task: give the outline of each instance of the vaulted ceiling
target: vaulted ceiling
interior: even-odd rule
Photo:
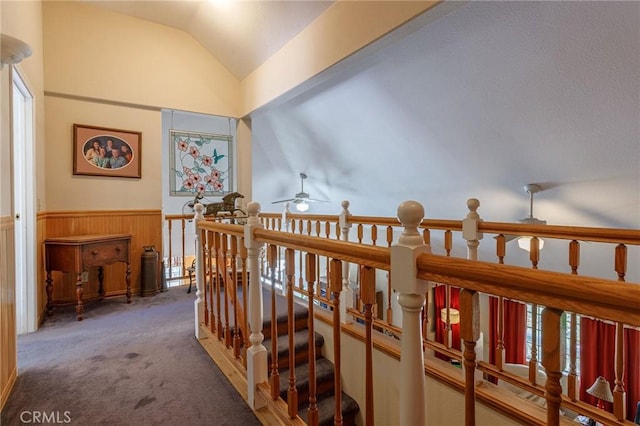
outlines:
[[[88,2],[121,13],[179,29],[189,33],[198,41],[233,74],[240,79],[245,77],[283,46],[323,12],[334,1],[244,1],[222,0],[173,0],[103,1],[85,0]]]

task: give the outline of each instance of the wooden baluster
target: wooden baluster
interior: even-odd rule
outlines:
[[[529,363],[529,379],[530,383],[535,384],[537,383],[538,365],[538,358],[537,360],[538,352],[538,332],[537,328],[538,322],[538,304],[531,304],[531,309],[532,315],[531,319],[532,329],[532,336],[531,355]]]
[[[562,375],[560,342],[561,336],[560,328],[563,311],[549,307],[545,307],[542,313],[542,363],[545,369],[547,377],[545,388],[545,397],[547,401],[547,425],[555,426],[559,425],[560,419],[560,411],[562,399],[562,388],[560,382]]]
[[[361,245],[363,238],[363,226],[362,224],[358,224],[357,231],[357,235],[358,241]]]
[[[476,343],[480,336],[480,325],[479,292],[463,289],[460,291],[460,303],[461,325],[460,333],[464,344],[463,361],[465,373],[465,426],[475,426],[475,380],[476,358],[475,348]]]
[[[624,367],[626,363],[626,354],[624,340],[624,324],[618,321],[616,325],[615,350],[615,383],[613,392],[614,400],[613,413],[620,422],[626,418],[626,393],[624,381]],[[615,269],[618,276],[618,281],[624,282],[626,273],[627,263],[627,247],[623,244],[618,244],[615,249]]]
[[[392,298],[393,293],[391,281],[392,279],[391,275],[391,271],[388,271],[387,276],[387,299],[386,320],[387,324],[392,324],[393,319]],[[391,247],[393,240],[393,228],[388,225],[386,234],[388,247]],[[382,309],[382,307],[378,307],[378,309]]]
[[[331,260],[329,256],[325,256],[325,275],[327,279],[328,280],[330,276],[330,262]],[[325,238],[328,240],[330,237],[330,232],[331,228],[330,226],[330,222],[326,221],[328,222],[325,222]],[[326,293],[326,299],[330,299],[330,287],[328,283],[327,282]]]
[[[224,315],[225,319],[224,328],[224,339],[226,348],[230,348],[232,343],[232,338],[230,330],[229,321],[230,314],[229,309],[231,286],[228,279],[227,258],[228,243],[227,234],[221,233],[220,244],[219,249],[222,267],[219,271],[222,278],[222,282],[224,286]]]
[[[204,317],[205,326],[213,327],[213,321],[209,323],[210,318],[209,316],[208,297],[211,298],[212,289],[207,284],[207,278],[208,280],[207,272],[209,268],[210,257],[207,245],[207,232],[204,230],[200,231],[200,247],[202,255],[201,260],[196,262],[196,270],[202,268],[202,279],[204,291],[203,301]],[[210,290],[207,292],[207,287]]]
[[[185,251],[186,233],[185,231],[186,227],[186,223],[185,219],[182,219],[181,222],[182,233],[181,237],[182,245],[182,271],[181,275],[183,278],[186,274],[185,256],[186,250]]]
[[[317,426],[319,421],[316,392],[316,354],[315,341],[314,318],[314,290],[316,271],[316,255],[307,252],[306,257],[306,275],[308,295],[308,353],[309,375],[309,394],[308,425]]]
[[[505,362],[506,353],[504,345],[504,299],[501,295],[498,299],[498,329],[497,342],[495,350],[495,359],[496,367],[501,371],[503,370]]]
[[[214,317],[216,320],[215,332],[217,333],[218,340],[222,340],[223,338],[221,299],[221,282],[218,267],[219,269],[219,235],[216,231],[209,234],[211,238],[210,243],[210,249],[211,263],[216,263],[210,270],[211,278],[211,282],[215,284],[215,308],[213,308],[215,313]],[[213,302],[211,306],[214,306]]]
[[[281,231],[283,230],[282,227],[282,218],[280,217],[278,217],[276,222],[277,224],[277,230]]]
[[[530,241],[530,260],[532,265],[532,269],[538,269],[538,265],[540,257],[539,240],[537,237],[532,237]]]
[[[275,276],[275,272],[277,253],[277,246],[273,245],[269,245],[267,249],[267,260],[271,273],[271,360],[272,362],[270,376],[271,396],[275,401],[279,396],[280,384],[278,366],[278,345],[276,299]]]
[[[231,251],[230,253],[232,265],[232,269],[231,273],[232,277],[232,285],[230,286],[233,290],[232,298],[233,302],[233,354],[236,359],[240,357],[241,342],[240,331],[238,323],[238,312],[239,308],[237,299],[238,293],[237,282],[238,284],[237,258],[238,254],[237,237],[231,235]]]
[[[295,364],[295,341],[294,337],[295,331],[294,296],[295,255],[294,249],[287,248],[285,252],[285,264],[287,279],[287,295],[288,317],[288,338],[289,360],[289,385],[287,394],[288,412],[291,419],[295,418],[298,413],[298,393],[296,387]]]
[[[173,267],[172,246],[173,248],[172,241],[172,231],[173,221],[169,219],[168,224],[168,246],[169,244],[168,251],[169,275],[169,279],[173,278],[172,272],[173,270],[172,265]]]
[[[496,238],[496,254],[498,258],[498,263],[500,264],[504,264],[504,259],[506,252],[506,242],[505,238],[503,234],[499,234]]]
[[[339,426],[343,424],[342,411],[342,402],[341,397],[342,393],[341,386],[341,334],[340,303],[340,294],[342,290],[342,261],[335,259],[331,260],[330,275],[330,288],[333,295],[333,301],[334,305],[333,314],[333,335],[334,357],[334,391],[335,399],[334,426]]]
[[[339,222],[337,222],[335,223],[335,227],[336,239],[339,240],[340,240],[341,236],[341,226]]]
[[[208,325],[207,307],[206,300],[206,289],[204,277],[205,265],[204,249],[205,230],[198,230],[198,224],[203,218],[201,209],[196,211],[193,223],[193,228],[195,240],[195,254],[196,270],[194,271],[196,284],[196,300],[194,304],[195,324],[195,329],[194,331],[196,339],[200,340],[206,337],[200,326],[201,324]],[[165,274],[164,269],[161,274]]]
[[[430,240],[431,234],[430,236],[430,231],[428,228],[424,228],[423,231],[423,240],[425,245],[430,245]]]
[[[371,235],[372,245],[376,246],[377,244],[377,227],[376,225],[372,225],[371,228]]]
[[[452,326],[450,320],[450,315],[451,293],[451,286],[447,284],[445,286],[445,305],[446,313],[445,330],[444,337],[445,341],[444,343],[447,348],[452,348]]]
[[[373,388],[373,363],[372,359],[373,347],[372,331],[373,327],[372,312],[372,308],[375,301],[375,295],[376,291],[375,284],[375,269],[367,266],[361,266],[361,298],[364,305],[365,329],[365,425],[374,425]]]
[[[533,384],[537,384],[538,366],[538,346],[537,342],[538,338],[537,328],[538,318],[537,311],[538,313],[538,304],[532,304],[532,343],[531,358],[529,364],[529,381]],[[532,237],[530,241],[530,260],[532,265],[532,269],[538,269],[539,255],[539,239],[536,237]]]
[[[307,235],[310,236],[311,236],[312,230],[311,219],[310,221],[308,218],[306,227],[307,231]]]
[[[446,230],[444,236],[444,245],[446,253],[446,257],[451,255],[452,245],[452,233],[450,230]]]
[[[243,365],[246,369],[247,363],[247,351],[250,346],[249,334],[248,319],[249,314],[248,309],[248,268],[247,259],[248,253],[244,242],[244,238],[241,238],[240,249],[240,253],[242,269],[242,303],[244,314],[243,318],[242,332],[244,343]]]
[[[570,353],[569,370],[567,384],[567,393],[571,400],[575,401],[579,399],[578,391],[577,356],[577,315],[573,311],[570,315]],[[572,275],[577,275],[578,271],[580,255],[580,246],[577,240],[572,240],[569,245],[569,262]]]

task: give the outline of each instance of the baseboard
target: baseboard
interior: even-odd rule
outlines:
[[[12,372],[6,385],[2,392],[0,399],[0,412],[2,411],[16,382],[17,376],[17,367]]]

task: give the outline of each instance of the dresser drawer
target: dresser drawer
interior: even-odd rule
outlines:
[[[85,266],[101,266],[120,261],[123,262],[128,262],[128,241],[122,240],[124,241],[114,241],[106,243],[87,244],[83,248],[82,258]]]

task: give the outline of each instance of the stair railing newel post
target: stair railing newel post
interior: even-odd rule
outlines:
[[[247,252],[249,275],[249,308],[248,312],[251,334],[249,338],[251,345],[247,351],[247,384],[248,388],[247,403],[254,410],[266,406],[266,401],[258,392],[257,385],[266,382],[268,378],[267,371],[268,371],[267,350],[262,344],[264,337],[262,332],[263,322],[263,308],[262,291],[260,282],[259,254],[262,244],[254,240],[253,231],[264,228],[258,217],[260,207],[259,203],[252,202],[247,205],[247,209],[249,217],[244,229],[244,240]]]
[[[397,242],[391,248],[391,273],[393,277],[392,287],[398,294],[398,301],[402,310],[402,327],[399,388],[399,425],[426,425],[426,400],[423,345],[421,328],[422,324],[420,316],[425,300],[425,294],[428,290],[430,285],[427,281],[417,279],[417,257],[421,254],[431,252],[430,246],[425,245],[422,237],[418,231],[418,226],[424,217],[424,208],[418,201],[405,201],[398,206],[397,215],[404,229]]]
[[[341,321],[340,317],[342,312],[340,300],[340,296],[343,289],[343,273],[342,262],[337,259],[332,259],[330,269],[330,287],[333,297],[334,304],[333,317],[334,367],[334,389],[335,399],[334,426],[341,426],[343,423],[341,393],[342,395],[341,376]]]
[[[479,293],[475,291],[466,289],[460,290],[460,336],[464,344],[463,361],[465,385],[465,426],[475,426],[476,422],[475,410],[476,360],[476,343],[480,336],[480,322]]]
[[[560,424],[560,411],[562,399],[562,388],[560,381],[562,375],[561,348],[560,343],[561,335],[561,319],[563,311],[555,308],[545,307],[542,312],[541,318],[542,322],[542,364],[545,369],[547,377],[545,388],[545,398],[547,402],[547,425],[555,426]]]
[[[348,309],[354,307],[354,290],[350,287],[349,266],[349,262],[342,262],[342,287],[341,298],[342,302],[339,309],[340,317],[340,322],[345,324],[353,322],[351,317],[348,313]],[[349,242],[349,231],[352,226],[350,219],[351,214],[348,209],[350,204],[346,199],[342,203],[342,211],[339,216],[340,239],[345,242]]]
[[[206,334],[200,330],[200,323],[205,321],[205,309],[203,301],[204,281],[204,260],[202,244],[200,240],[200,232],[197,225],[198,225],[199,221],[204,220],[203,207],[201,204],[197,203],[194,207],[195,212],[194,219],[194,226],[196,253],[196,285],[197,289],[196,294],[196,299],[194,303],[195,323],[195,337],[200,340],[206,338]]]
[[[467,242],[467,259],[477,261],[478,259],[478,248],[483,237],[482,233],[478,231],[478,224],[483,221],[477,211],[480,205],[479,199],[471,198],[467,200],[467,207],[470,211],[462,222],[462,236]],[[480,339],[479,330],[476,339],[476,344],[480,346],[476,352],[475,362],[482,361],[482,348],[483,343]],[[475,369],[475,381],[477,385],[483,381],[482,371]],[[504,347],[502,351],[496,354],[504,361]],[[499,321],[502,321],[502,309],[500,306],[499,311]],[[496,363],[502,370],[503,363],[496,361]],[[502,299],[500,299],[500,305],[502,305]],[[499,333],[501,337],[503,335]]]

